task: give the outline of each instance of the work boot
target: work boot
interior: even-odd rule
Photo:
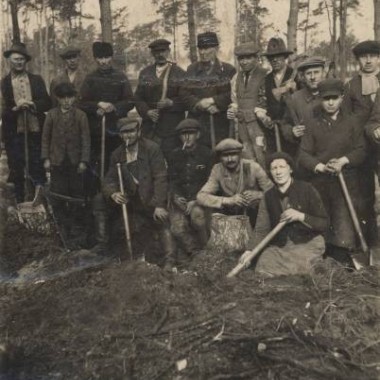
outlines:
[[[161,231],[160,232],[160,240],[162,248],[164,252],[164,268],[170,270],[176,265],[176,247],[175,242],[169,227],[163,227]]]
[[[106,214],[102,212],[94,212],[95,226],[95,238],[96,242],[95,246],[91,250],[91,252],[101,255],[106,255],[108,247],[109,238],[108,223],[108,219]]]

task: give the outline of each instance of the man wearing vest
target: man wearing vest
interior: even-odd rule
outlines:
[[[245,43],[235,47],[235,54],[239,62],[240,68],[240,72],[233,77],[231,86],[232,90],[232,102],[229,106],[227,114],[229,119],[237,118],[239,137],[243,144],[243,153],[246,158],[254,159],[263,167],[265,167],[265,162],[266,142],[264,129],[272,127],[271,121],[267,114],[264,82],[265,83],[266,70],[259,66],[257,58],[258,50],[253,43]]]
[[[168,59],[170,52],[170,42],[164,39],[159,39],[152,42],[149,46],[152,56],[154,57],[155,63],[145,68],[140,72],[138,85],[135,94],[136,107],[143,120],[142,129],[142,135],[145,137],[155,141],[160,145],[165,157],[176,148],[180,145],[178,136],[175,130],[176,126],[185,118],[185,108],[183,103],[179,96],[179,89],[184,80],[185,72],[173,62],[169,62]]]

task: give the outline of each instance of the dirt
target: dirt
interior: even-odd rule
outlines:
[[[0,305],[2,311],[0,319],[0,379],[13,380],[46,379],[110,379],[115,380],[178,379],[378,379],[380,374],[380,343],[379,272],[376,268],[350,273],[328,261],[318,266],[310,276],[290,276],[269,280],[256,277],[251,269],[243,272],[236,278],[227,279],[226,275],[236,263],[237,257],[204,251],[199,253],[187,267],[177,272],[167,272],[155,265],[140,261],[136,262],[97,259],[86,251],[67,254],[60,249],[57,240],[32,233],[10,223],[6,231],[5,248],[8,274],[13,275],[0,285]],[[80,264],[82,271],[71,271]]]

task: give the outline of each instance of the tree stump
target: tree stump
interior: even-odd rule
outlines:
[[[248,216],[244,215],[226,215],[218,213],[213,213],[211,221],[211,233],[207,248],[211,250],[217,250],[224,253],[237,253],[245,251],[247,249],[252,231]]]

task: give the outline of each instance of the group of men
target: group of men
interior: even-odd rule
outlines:
[[[345,85],[338,79],[327,78],[326,61],[321,57],[308,57],[292,68],[287,59],[292,55],[281,38],[271,38],[264,54],[251,42],[236,46],[235,53],[239,69],[218,59],[219,40],[214,31],[197,35],[199,60],[184,70],[169,60],[170,42],[162,38],[149,44],[154,63],[140,71],[137,87],[133,93],[128,77],[112,65],[113,49],[110,43],[94,42],[93,55],[98,68],[86,75],[80,65],[80,48],[68,47],[60,54],[66,66],[64,72],[51,81],[49,96],[42,78],[27,71],[25,66],[31,58],[24,44],[16,44],[3,53],[10,66],[10,73],[2,79],[2,140],[5,146],[10,171],[9,182],[13,183],[17,203],[24,202],[24,182],[31,179],[35,187],[43,186],[46,180],[45,171],[51,172],[51,197],[58,223],[64,226],[65,239],[75,232],[73,217],[82,222],[86,211],[94,221],[93,251],[102,254],[108,253],[112,240],[110,224],[120,223],[121,205],[127,205],[132,233],[144,230],[142,245],[156,233],[162,244],[166,266],[175,265],[178,248],[188,257],[206,245],[209,235],[210,216],[215,209],[228,215],[247,214],[256,236],[274,221],[285,220],[290,224],[302,224],[302,228],[288,228],[282,232],[284,241],[299,242],[295,235],[301,230],[302,243],[315,238],[315,234],[304,233],[305,228],[318,233],[325,241],[321,253],[351,266],[351,255],[358,247],[357,235],[337,177],[343,172],[368,244],[373,247],[378,246],[375,207],[376,144],[380,144],[380,98],[377,94],[380,80],[380,43],[373,41],[360,42],[353,50],[361,70]],[[262,55],[266,57],[272,69],[269,73],[260,65]],[[124,193],[121,189],[117,166],[120,162]],[[268,267],[262,266],[267,274],[283,274]],[[314,205],[299,199],[310,196]],[[25,178],[25,164],[29,166],[29,178]],[[138,115],[129,112],[135,107]]]

